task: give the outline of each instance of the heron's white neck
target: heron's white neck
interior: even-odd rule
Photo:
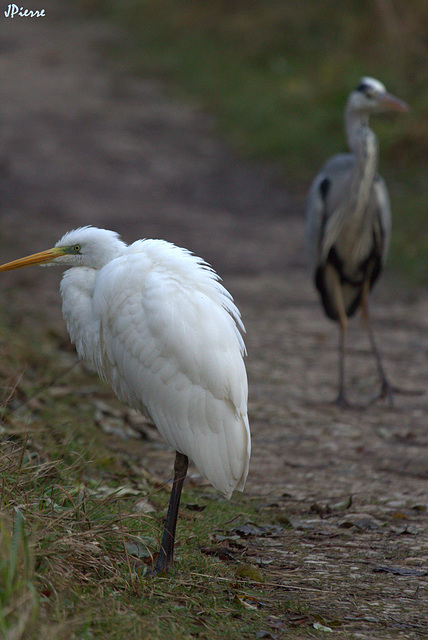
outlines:
[[[345,111],[345,127],[348,143],[351,150],[355,157],[355,164],[351,181],[350,196],[350,203],[354,218],[362,218],[365,212],[377,170],[378,162],[378,147],[376,135],[370,128],[368,124],[368,115],[357,111],[348,105]]]
[[[330,218],[327,224],[326,234],[329,238],[329,242],[325,241],[323,256],[326,260],[331,247],[335,243],[340,246],[342,255],[357,255],[363,259],[366,255],[371,242],[372,227],[367,222],[367,216],[373,215],[373,208],[368,206],[370,201],[371,192],[377,169],[378,151],[376,135],[368,126],[368,117],[353,110],[348,107],[345,112],[345,127],[350,148],[354,155],[355,160],[349,184],[348,197],[337,210],[336,214]]]

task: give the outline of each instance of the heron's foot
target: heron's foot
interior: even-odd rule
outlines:
[[[391,387],[386,378],[383,378],[380,393],[370,400],[367,406],[371,406],[372,405],[379,400],[386,399],[390,407],[393,407],[393,392]]]
[[[348,406],[350,406],[343,389],[341,389],[335,401],[335,404],[341,409],[345,409],[350,407]]]
[[[387,399],[389,406],[392,407],[393,405],[393,395],[392,388],[386,379],[387,378],[383,378],[382,383],[382,385],[380,393],[380,398],[383,399]]]

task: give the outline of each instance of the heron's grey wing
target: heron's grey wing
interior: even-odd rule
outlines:
[[[351,154],[337,154],[327,161],[311,184],[308,194],[306,209],[306,241],[312,273],[314,275],[320,263],[323,252],[323,244],[327,221],[341,201],[350,181],[355,156]]]
[[[391,215],[390,202],[388,191],[384,181],[381,176],[378,175],[375,180],[373,187],[374,199],[377,214],[375,220],[375,226],[374,231],[376,243],[379,251],[382,267],[385,263],[388,254],[391,235],[392,219]]]

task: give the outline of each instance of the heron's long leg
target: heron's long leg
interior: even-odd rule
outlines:
[[[368,279],[364,282],[361,301],[361,312],[364,324],[365,324],[371,345],[372,352],[375,358],[382,385],[380,394],[380,398],[387,397],[391,406],[393,402],[392,388],[389,383],[384,370],[379,352],[376,345],[373,332],[371,327],[368,307],[369,285]]]
[[[343,408],[347,406],[347,403],[344,386],[344,367],[345,353],[346,335],[346,331],[347,327],[340,322],[339,347],[339,390],[336,402],[339,406]]]
[[[348,323],[343,296],[342,288],[339,276],[336,272],[334,272],[335,276],[333,289],[335,304],[338,314],[340,327],[339,346],[339,390],[336,402],[339,406],[343,408],[347,406],[347,402],[345,392],[345,385],[344,381],[345,377],[344,372],[346,337]]]
[[[187,473],[188,465],[188,459],[186,455],[176,452],[174,468],[174,478],[164,530],[162,540],[161,546],[156,564],[151,573],[151,575],[167,572],[171,567],[173,563],[174,545],[175,533],[181,494],[183,483]]]

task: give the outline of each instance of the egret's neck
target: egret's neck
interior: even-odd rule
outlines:
[[[75,345],[80,357],[89,361],[95,370],[98,364],[94,361],[93,354],[98,353],[97,349],[99,340],[100,320],[93,306],[93,296],[98,270],[84,267],[74,267],[64,272],[60,287],[62,299],[62,311],[71,340]]]

